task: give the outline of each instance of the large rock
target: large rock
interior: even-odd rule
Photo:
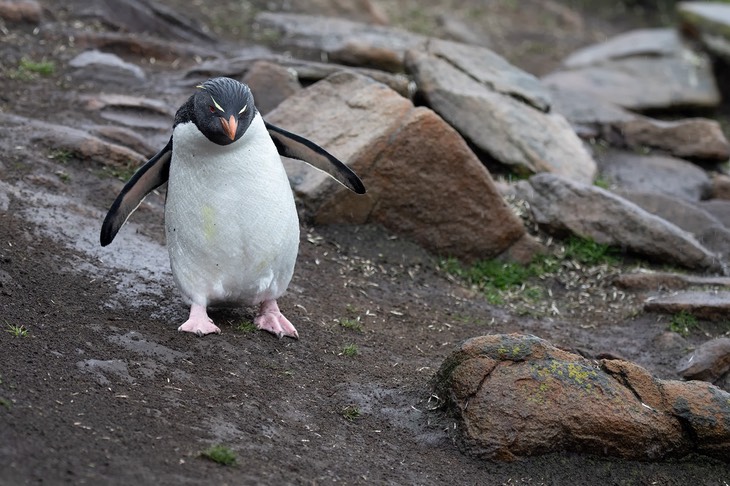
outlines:
[[[599,169],[601,174],[607,181],[621,190],[645,192],[655,192],[680,197],[689,201],[697,201],[707,196],[711,188],[711,180],[706,171],[696,165],[686,161],[672,157],[652,155],[647,156],[621,151],[608,151],[599,159]]]
[[[701,380],[711,382],[717,385],[724,384],[725,378],[730,372],[730,338],[726,337],[720,337],[706,342],[701,345],[691,353],[680,361],[677,367],[677,371],[683,378],[691,380]]]
[[[551,174],[544,173],[531,177],[528,184],[520,184],[521,196],[529,202],[533,217],[537,223],[549,231],[559,233],[570,233],[602,243],[615,246],[649,258],[689,268],[722,272],[723,267],[719,259],[702,245],[689,233],[659,217],[653,215],[625,199],[598,187],[582,184]]]
[[[730,254],[730,232],[719,219],[703,209],[698,204],[694,204],[682,198],[654,192],[618,191],[619,195],[633,202],[645,210],[664,219],[693,234],[701,244],[727,262]]]
[[[556,86],[568,91],[585,93],[632,110],[674,109],[691,107],[698,108],[717,107],[721,101],[720,94],[713,75],[711,62],[705,54],[694,51],[678,40],[667,43],[666,39],[677,35],[664,29],[657,29],[654,34],[658,38],[650,41],[651,31],[630,32],[595,46],[581,50],[566,61],[565,67],[544,77],[543,81],[550,86]],[[643,42],[637,42],[636,38],[642,38]]]
[[[407,51],[406,63],[415,78],[419,90],[429,105],[477,147],[499,162],[520,173],[552,172],[583,182],[591,182],[596,172],[595,163],[573,130],[561,115],[546,112],[549,108],[549,95],[532,76],[517,69],[486,49],[432,39],[425,48]]]
[[[462,444],[469,452],[482,458],[508,460],[561,451],[583,452],[634,459],[651,460],[669,457],[681,457],[693,452],[711,455],[726,461],[730,460],[730,395],[708,383],[656,380],[644,369],[627,361],[605,359],[595,362],[559,349],[534,336],[511,334],[476,337],[465,342],[441,366],[436,379],[436,395],[445,401],[445,408],[456,417],[462,436]]]
[[[144,72],[139,66],[126,62],[116,55],[111,53],[106,53],[96,50],[89,50],[81,53],[72,59],[68,64],[77,69],[72,75],[77,82],[85,83],[89,80],[94,80],[105,85],[112,84],[133,84],[145,80],[146,76]]]
[[[682,30],[686,34],[700,41],[708,51],[716,55],[724,57],[726,60],[730,59],[730,5],[722,2],[679,2],[677,10]]]
[[[730,155],[730,146],[719,123],[714,120],[698,117],[668,121],[660,120],[634,113],[611,102],[599,99],[591,94],[567,90],[558,86],[551,86],[550,91],[553,109],[566,117],[581,138],[588,139],[599,138],[616,147],[625,147],[637,150],[651,149],[660,151],[676,157],[715,162],[727,160]]]
[[[526,234],[522,224],[507,206],[497,191],[489,174],[460,136],[433,111],[413,104],[386,86],[371,79],[350,73],[338,73],[315,84],[286,100],[267,116],[268,121],[313,140],[343,160],[362,177],[368,192],[365,196],[355,196],[323,174],[297,162],[286,162],[293,188],[317,223],[350,222],[359,223],[372,222],[379,223],[437,253],[453,255],[468,259],[493,257],[503,252]]]
[[[718,321],[725,321],[730,312],[730,291],[707,291],[689,290],[665,295],[656,296],[649,299],[645,302],[644,307],[646,311],[653,312],[673,314],[685,312],[699,318]]]
[[[418,48],[425,43],[426,37],[399,29],[356,22],[338,18],[327,18],[311,15],[264,12],[256,15],[255,22],[261,29],[276,32],[279,47],[293,48],[319,59],[323,54],[331,61],[351,65],[371,67],[396,72],[403,71],[403,58],[405,51],[411,48]]]

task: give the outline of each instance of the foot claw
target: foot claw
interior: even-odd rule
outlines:
[[[205,307],[196,305],[191,306],[190,318],[178,328],[178,331],[183,332],[189,332],[193,333],[199,337],[201,337],[207,334],[215,333],[220,334],[221,331],[207,315]]]
[[[265,301],[262,305],[258,316],[253,320],[258,329],[267,331],[275,335],[280,339],[285,336],[297,339],[299,338],[298,333],[291,323],[280,311],[275,301]]]

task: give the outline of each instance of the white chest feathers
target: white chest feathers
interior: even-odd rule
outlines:
[[[166,236],[173,275],[183,294],[193,303],[204,305],[229,303],[253,305],[268,299],[276,299],[286,290],[292,275],[298,250],[299,236],[298,218],[291,189],[280,158],[261,117],[258,113],[241,139],[225,147],[211,142],[192,123],[178,124],[173,131],[173,151],[170,169],[165,215]]]

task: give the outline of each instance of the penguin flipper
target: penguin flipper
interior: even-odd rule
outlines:
[[[361,180],[349,167],[318,145],[305,138],[287,131],[265,121],[266,127],[280,155],[301,160],[320,170],[325,172],[350,190],[358,194],[364,194],[366,190]]]
[[[100,238],[101,246],[106,246],[111,243],[120,229],[129,217],[138,207],[147,194],[167,182],[169,175],[169,170],[172,153],[172,136],[165,147],[141,167],[136,172],[125,185],[111,206],[106,216],[101,229]]]

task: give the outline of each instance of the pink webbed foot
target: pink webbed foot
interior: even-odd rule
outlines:
[[[254,322],[258,329],[267,331],[275,335],[280,338],[286,336],[293,338],[298,339],[298,334],[296,330],[289,320],[281,313],[276,300],[267,300],[262,303],[259,310],[259,314],[255,317]]]
[[[201,337],[207,334],[215,333],[220,334],[221,331],[208,316],[204,306],[193,304],[190,311],[189,319],[178,328],[178,331],[185,332],[191,332]]]

